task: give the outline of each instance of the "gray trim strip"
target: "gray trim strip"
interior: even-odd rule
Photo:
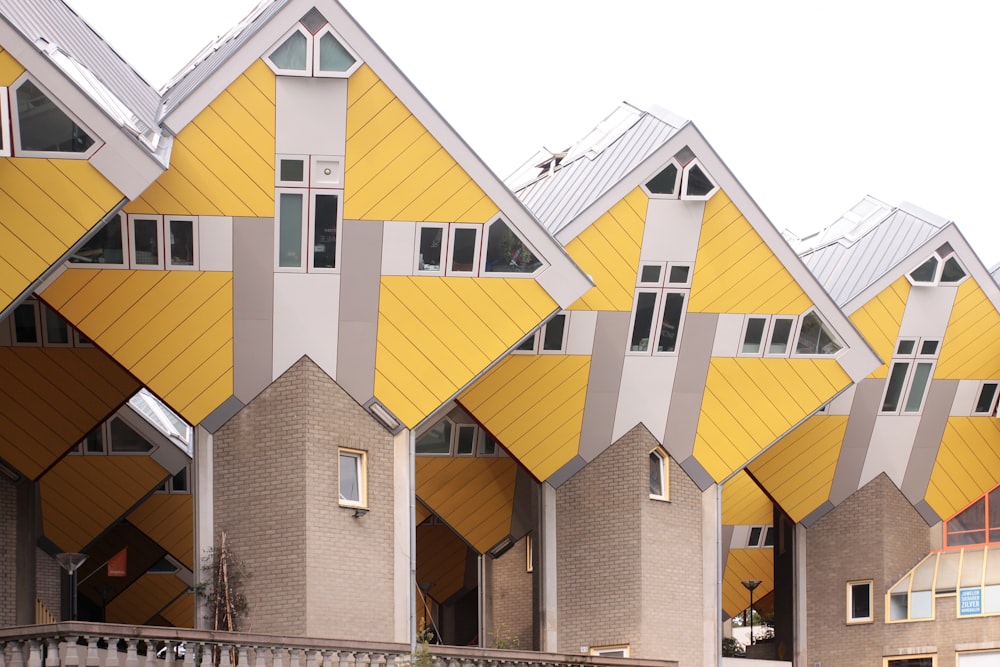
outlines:
[[[885,383],[885,379],[865,379],[857,384],[849,417],[830,492],[830,500],[835,506],[858,490],[864,464],[871,441]]]
[[[577,455],[568,462],[549,477],[546,482],[555,488],[559,487],[571,478],[573,475],[586,466],[587,462],[581,456]]]
[[[363,404],[374,396],[374,388],[383,234],[383,223],[345,220],[343,224],[341,262],[341,290],[339,308],[337,366],[337,383],[358,402]]]
[[[626,343],[631,314],[627,312],[606,312],[598,312],[586,397],[578,452],[584,461],[591,461],[611,445],[623,370]]]
[[[202,427],[210,433],[214,433],[220,428],[230,419],[243,409],[246,405],[234,396],[231,396],[210,414],[204,418],[200,425]]]
[[[715,338],[719,315],[712,313],[687,313],[680,345],[678,361],[667,416],[666,425],[662,439],[665,448],[675,460],[682,461],[692,456]],[[703,491],[708,486],[701,486]]]
[[[959,380],[932,380],[924,406],[922,415],[904,475],[901,490],[904,496],[915,506],[924,499],[931,475],[959,385]]]
[[[237,218],[233,219],[233,291],[234,357],[234,395],[246,404],[272,382],[274,277],[272,268],[274,263],[274,223],[272,218]]]

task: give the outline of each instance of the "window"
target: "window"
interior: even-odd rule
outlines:
[[[649,495],[651,499],[662,500],[666,501],[669,500],[669,481],[667,461],[665,453],[658,448],[649,453]]]
[[[165,220],[166,254],[166,268],[170,270],[194,270],[197,266],[196,260],[197,254],[198,222],[196,218],[188,217],[166,216]]]
[[[933,372],[935,361],[940,349],[940,339],[901,338],[898,342],[892,362],[880,411],[883,414],[920,414]]]
[[[480,231],[483,225],[462,224],[423,223],[418,226],[418,238],[415,262],[415,272],[422,274],[445,275],[477,275],[480,251]]]
[[[666,195],[670,198],[676,199],[679,193],[681,169],[676,160],[672,159],[659,173],[646,183],[645,188],[650,195]]]
[[[344,506],[363,507],[367,506],[366,476],[366,453],[362,451],[343,449],[339,449],[339,503]]]
[[[719,188],[696,159],[684,166],[681,189],[681,199],[694,200],[708,200]]]
[[[912,656],[893,658],[885,658],[884,667],[935,667],[936,661],[936,657],[932,655],[924,655],[922,656]]]
[[[967,275],[965,270],[955,256],[952,246],[946,243],[937,249],[935,254],[925,260],[907,275],[909,281],[916,286],[934,286],[942,284],[956,284],[962,281]]]
[[[796,318],[791,316],[766,316],[752,315],[746,317],[739,356],[766,356],[785,357],[789,356],[790,351],[791,336]]]
[[[43,335],[44,345],[50,347],[71,347],[73,342],[70,327],[67,321],[60,315],[49,307],[41,305],[42,313]]]
[[[449,417],[445,417],[437,423],[417,437],[415,444],[415,454],[433,456],[492,457],[502,455],[503,451],[492,437],[476,424],[465,423],[457,424]]]
[[[199,218],[195,216],[144,214],[118,215],[110,220],[67,260],[73,266],[99,268],[127,268],[151,270],[197,270],[199,266]],[[124,251],[127,244],[128,254]]]
[[[750,526],[747,535],[747,539],[746,548],[773,548],[774,542],[774,527],[771,525],[758,525],[756,526]]]
[[[417,454],[434,455],[438,454],[445,455],[450,454],[451,450],[452,430],[452,422],[448,419],[443,419],[416,439],[415,449]]]
[[[342,190],[328,186],[342,185],[341,160],[335,157],[298,155],[277,155],[275,181],[276,202],[275,225],[276,268],[280,271],[332,272],[338,270],[340,253],[339,234],[339,222],[342,216]]]
[[[41,342],[40,333],[41,328],[39,318],[38,301],[28,300],[15,308],[12,319],[12,335],[11,340],[15,346],[32,346],[37,345]]]
[[[538,259],[536,254],[501,218],[490,223],[487,232],[487,244],[483,269],[483,273],[510,274],[531,274],[541,268],[542,264]]]
[[[130,243],[130,263],[133,268],[140,269],[162,269],[164,264],[161,253],[162,245],[162,221],[160,216],[140,215],[128,215]]]
[[[111,219],[100,229],[79,249],[67,260],[73,264],[98,264],[99,268],[116,267],[124,267],[128,265],[123,251],[124,247],[123,240],[126,236],[124,215],[120,214]]]
[[[709,199],[718,189],[717,185],[697,159],[691,159],[693,154],[688,150],[684,158],[680,153],[676,156],[657,174],[650,180],[644,184],[644,189],[651,198],[666,199],[676,199],[702,201]]]
[[[0,157],[11,156],[11,141],[9,112],[9,91],[7,87],[0,87]]]
[[[416,271],[420,273],[433,274],[443,274],[442,260],[447,257],[445,249],[447,241],[447,225],[441,224],[420,224],[418,228],[418,239],[416,265]]]
[[[592,656],[629,658],[629,645],[618,645],[616,646],[607,646],[591,647],[589,651]]]
[[[688,291],[667,289],[661,290],[651,290],[639,289],[636,294],[633,309],[628,351],[632,354],[676,354],[684,318]]]
[[[343,44],[339,38],[328,25],[320,33],[318,40],[319,48],[314,51],[314,71],[317,76],[329,76],[342,75],[354,69],[357,59]]]
[[[185,466],[182,470],[167,479],[156,489],[156,493],[165,494],[190,494],[189,475],[190,477],[190,466]]]
[[[570,316],[568,312],[562,312],[553,316],[514,348],[513,353],[536,354],[556,354],[565,352],[568,337]]]
[[[833,355],[843,347],[837,340],[817,314],[813,310],[802,317],[795,347],[795,355]]]
[[[848,582],[847,587],[847,623],[869,623],[873,621],[873,580]]]
[[[13,85],[15,99],[13,116],[14,138],[12,155],[27,157],[49,157],[56,155],[66,158],[88,158],[98,147],[91,132],[59,105],[50,94],[25,75]]]
[[[356,54],[347,47],[343,39],[326,23],[317,30],[312,30],[303,24],[299,24],[279,40],[278,44],[264,59],[275,73],[283,75],[329,77],[347,77],[361,65]]]
[[[111,419],[109,423],[110,437],[110,454],[145,454],[154,450],[154,446],[121,419],[116,417]]]
[[[1000,387],[1000,382],[996,381],[983,381],[981,385],[972,413],[974,415],[995,415],[997,406],[997,394]]]
[[[666,286],[689,287],[692,275],[690,263],[661,262],[659,263],[642,263],[637,278],[637,287],[662,287]]]
[[[945,522],[945,548],[984,544],[993,544],[1000,543],[1000,486],[996,486]]]

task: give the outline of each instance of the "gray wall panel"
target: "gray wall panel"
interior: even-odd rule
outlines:
[[[630,312],[602,312],[598,314],[594,342],[594,353],[592,357],[581,434],[579,455],[589,462],[611,445],[630,318]]]
[[[242,403],[247,403],[270,384],[272,371],[273,329],[273,302],[274,224],[271,218],[238,218],[233,218],[233,274],[234,360],[234,394]]]
[[[341,286],[337,364],[337,381],[357,402],[364,403],[374,395],[374,381],[383,227],[381,222],[345,220],[343,224],[343,246],[341,266]]]
[[[276,152],[280,154],[329,155],[343,156],[345,152],[347,93],[347,79],[278,76],[276,84]]]
[[[679,356],[663,439],[664,447],[677,461],[686,461],[693,453],[702,402],[719,319],[718,314],[702,313],[687,313],[679,351]]]
[[[885,379],[865,379],[858,383],[846,429],[843,443],[831,487],[830,500],[835,506],[858,490],[864,464],[871,441],[876,419],[881,402]]]
[[[924,498],[931,474],[959,384],[959,380],[933,380],[928,392],[910,458],[907,465],[901,490],[906,498],[915,505]]]

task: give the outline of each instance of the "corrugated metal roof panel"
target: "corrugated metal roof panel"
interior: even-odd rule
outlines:
[[[157,113],[160,101],[158,93],[95,31],[71,8],[61,0],[0,0],[0,14],[29,41],[39,47],[39,38],[57,46],[60,50],[85,67],[139,119],[150,128],[157,128]],[[95,103],[107,110],[107,102],[85,86],[80,86],[83,91],[95,99]],[[115,113],[108,111],[116,121]]]
[[[630,107],[622,107],[625,113],[631,113],[635,119],[629,123],[617,122],[615,129],[617,136],[602,135],[595,149],[588,146],[575,147],[558,167],[516,190],[517,195],[551,234],[555,235],[595,201],[640,164],[678,131],[683,122],[673,125],[652,112],[643,112]]]

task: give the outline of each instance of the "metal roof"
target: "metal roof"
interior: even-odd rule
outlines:
[[[809,270],[813,273],[837,304],[842,307],[897,265],[942,229],[948,222],[906,203],[894,208],[867,196],[862,202],[823,231],[800,240],[791,238],[792,244]]]
[[[543,151],[506,181],[552,236],[556,234],[678,132],[686,122],[661,109],[643,111],[625,103],[617,109],[583,139],[562,154]],[[524,183],[528,169],[542,169],[543,173]]]
[[[156,150],[155,136],[159,134],[157,116],[160,100],[158,93],[88,24],[62,0],[0,0],[0,15],[58,67],[86,94],[114,120],[127,128],[138,132],[148,149]],[[142,124],[132,122],[125,110]]]

